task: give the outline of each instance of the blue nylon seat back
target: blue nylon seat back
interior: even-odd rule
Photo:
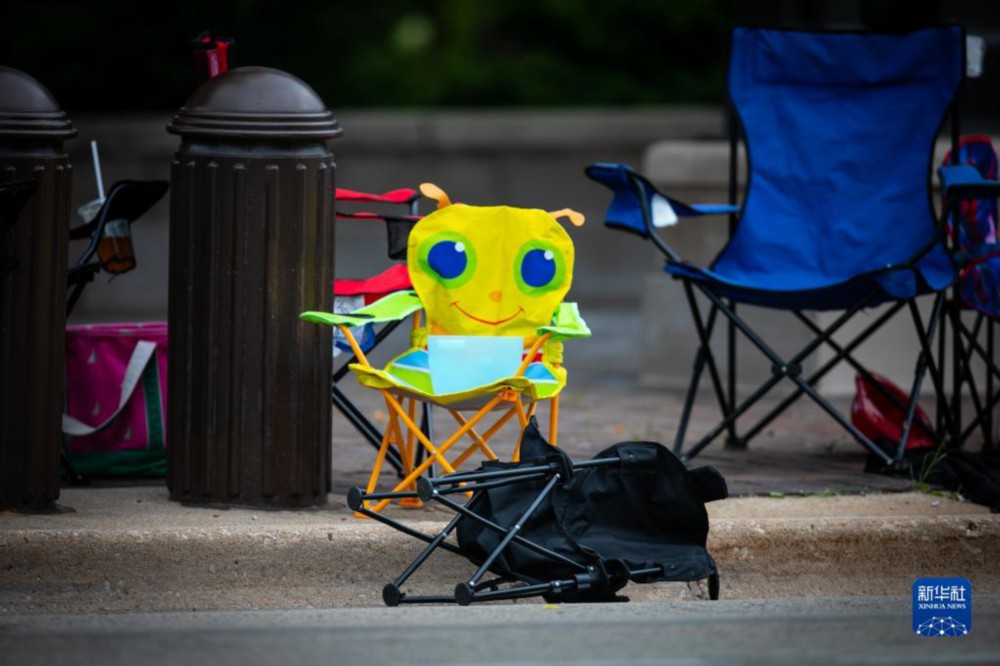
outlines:
[[[929,188],[933,143],[963,76],[964,32],[956,25],[897,35],[850,33],[811,33],[738,27],[733,33],[728,90],[745,129],[750,166],[747,197],[736,233],[712,265],[713,271],[731,282],[778,290],[821,288],[907,260],[930,240],[934,232],[934,212]],[[944,276],[951,270],[942,247],[926,258]]]

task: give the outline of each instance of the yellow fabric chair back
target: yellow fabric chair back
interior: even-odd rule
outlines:
[[[416,224],[408,239],[408,264],[412,283],[425,308],[430,334],[517,336],[529,341],[535,337],[538,327],[549,324],[555,311],[571,287],[574,264],[574,247],[569,235],[553,216],[567,215],[574,224],[582,223],[582,216],[571,211],[559,211],[555,214],[540,210],[502,206],[484,207],[450,203],[439,198],[439,208]]]

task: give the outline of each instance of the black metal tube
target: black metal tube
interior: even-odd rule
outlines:
[[[554,590],[558,587],[573,590],[576,586],[576,582],[570,578],[565,581],[554,581],[506,588],[494,591],[478,591],[473,594],[472,600],[479,602],[523,598],[540,595]]]
[[[905,445],[908,439],[914,419],[924,375],[930,367],[932,360],[930,356],[930,348],[933,343],[933,338],[938,321],[941,314],[941,308],[944,298],[944,293],[940,292],[935,298],[930,319],[930,324],[926,330],[927,340],[921,340],[922,350],[918,357],[909,399],[901,433],[895,457],[895,462],[902,462],[905,449]],[[923,331],[923,325],[915,301],[909,301],[911,314],[917,331]]]
[[[942,292],[935,298],[934,315],[931,319],[931,325],[925,328],[914,301],[909,302],[922,353],[936,391],[944,393],[944,377],[935,360],[931,348],[934,332],[942,313],[941,306],[946,295]],[[956,415],[944,414],[946,428],[950,425],[957,427],[952,423]]]
[[[491,552],[469,580],[468,585],[474,587],[482,577],[489,569],[503,551],[518,535],[523,528],[524,522],[530,518],[549,494],[561,480],[561,475],[557,474],[548,481],[546,485],[517,520],[513,526],[508,530],[498,546]]]
[[[841,415],[809,385],[795,375],[776,375],[766,382],[749,398],[733,411],[732,415],[725,420],[684,455],[685,459],[691,459],[727,426],[755,402],[784,376],[786,376],[797,385],[825,411],[856,439],[872,452],[884,460],[889,465],[893,460]],[[787,362],[782,360],[749,326],[730,311],[723,301],[706,286],[699,284],[699,288],[706,296],[730,321],[734,322],[741,332],[777,367],[786,367],[800,362],[826,341],[872,299],[878,293],[879,288],[874,288],[861,300],[857,306],[845,312],[839,317],[824,331],[823,335],[818,336]]]
[[[474,492],[513,485],[531,480],[542,479],[546,477],[547,473],[539,473],[510,479],[502,479],[463,486],[457,486],[435,490],[440,495],[456,494],[468,492]]]
[[[729,135],[729,166],[728,203],[735,206],[738,192],[738,146],[741,136],[741,126],[734,105],[730,104],[728,113]],[[727,396],[728,404],[732,406],[736,405],[737,359],[737,351],[736,330],[734,325],[730,320],[727,327]],[[730,240],[735,234],[738,223],[738,213],[730,213],[728,217],[728,230]],[[730,433],[730,438],[737,442],[734,420],[733,428]],[[729,304],[734,314],[736,313],[736,303],[730,298]],[[750,439],[744,436],[742,444],[746,444]]]
[[[706,350],[703,346],[699,346],[692,373],[681,414],[676,433],[673,450],[676,455],[681,456],[682,450],[687,428],[702,374],[703,374],[705,363]]]
[[[398,577],[393,581],[393,585],[398,587],[402,585],[444,541],[456,527],[463,517],[461,514],[456,514],[441,532],[440,532],[429,541],[427,547],[417,555]],[[478,499],[481,495],[477,495],[470,500],[470,504]]]
[[[809,384],[814,385],[837,365],[840,361],[845,360],[866,377],[871,378],[871,373],[858,364],[849,354],[870,337],[887,320],[899,310],[904,303],[900,302],[895,304],[881,315],[867,327],[845,347],[841,347],[831,339],[828,344],[838,353],[806,379]],[[803,395],[803,391],[797,388],[786,397],[751,428],[744,433],[743,437],[748,442],[782,413],[796,400]],[[795,312],[796,316],[816,334],[820,333],[821,329],[799,312]],[[885,395],[895,402],[895,396],[885,390]],[[875,387],[882,388],[880,383],[874,382]],[[905,405],[896,405],[903,409]]]
[[[417,498],[419,494],[415,491],[376,491],[371,493],[366,493],[361,496],[363,501],[380,501],[386,499]]]
[[[702,348],[705,352],[705,358],[713,384],[717,399],[723,414],[728,415],[731,411],[731,407],[726,398],[721,380],[710,346],[711,329],[706,327],[702,320],[701,313],[694,295],[690,281],[684,281],[685,292]],[[729,428],[731,437],[735,437],[735,429],[731,423]],[[713,308],[710,316],[713,320],[718,308]]]
[[[649,238],[665,257],[672,261],[679,261],[680,257],[658,234],[655,229],[652,222],[652,215],[642,181],[634,175],[630,174],[629,179],[637,194],[637,198],[639,202],[647,235]]]
[[[988,355],[986,364],[988,367],[994,365],[995,335],[995,321],[991,318],[987,324],[987,341]],[[990,414],[987,414],[986,423],[987,423],[986,434],[982,448],[983,452],[989,452],[993,450],[995,445],[992,438],[993,426],[993,421]],[[986,401],[992,400],[995,388],[992,373],[987,371]]]
[[[474,482],[486,479],[508,478],[538,473],[547,473],[555,470],[551,465],[532,465],[534,466],[491,471],[472,472],[442,476],[429,480],[432,486],[437,487],[462,483]]]
[[[400,522],[385,516],[378,512],[372,511],[362,506],[355,510],[358,513],[389,526],[407,535],[430,544],[434,537],[414,529]],[[460,549],[456,546],[447,542],[441,542],[438,547],[455,554],[463,555]]]
[[[961,366],[954,368],[954,372],[962,372],[963,381],[969,383],[970,395],[973,402],[976,417],[973,425],[981,426],[984,442],[990,441],[990,419],[979,418],[983,408],[983,404],[972,368],[974,348],[970,345],[964,347]],[[982,313],[977,313],[971,330],[961,321],[961,311],[953,323],[955,334],[971,339],[978,339],[983,328],[983,324],[986,318]],[[953,412],[962,409],[960,395],[953,397]],[[987,387],[991,384],[993,376],[987,371]],[[964,431],[959,446],[963,445],[968,435]],[[987,365],[992,361],[992,356],[985,359]],[[992,392],[987,388],[986,400]],[[987,338],[988,352],[991,339]]]
[[[427,595],[423,596],[405,596],[398,600],[398,604],[440,603],[455,603],[456,599],[453,595],[449,596],[443,595]]]
[[[522,546],[542,555],[582,571],[586,571],[587,567],[567,557],[548,549],[520,536],[515,534],[513,540],[517,545]],[[464,507],[436,494],[434,499],[474,521],[493,531],[506,536],[510,536],[510,531]],[[471,586],[476,584],[470,581]]]

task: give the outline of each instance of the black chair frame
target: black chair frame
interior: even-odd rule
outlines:
[[[353,488],[348,495],[348,504],[351,509],[428,544],[397,577],[383,588],[383,600],[387,606],[427,603],[456,603],[464,607],[474,603],[542,596],[556,603],[563,595],[584,592],[596,588],[620,589],[625,583],[663,575],[662,567],[630,569],[619,560],[609,560],[600,565],[580,563],[520,535],[524,525],[539,509],[552,491],[570,478],[575,471],[597,467],[620,467],[622,462],[617,456],[573,463],[568,466],[555,462],[539,464],[526,463],[512,469],[481,471],[418,479],[416,491],[364,493],[361,488]],[[466,557],[459,547],[447,540],[465,520],[474,522],[502,537],[499,543],[484,560],[473,562],[479,566],[473,575],[456,586],[452,594],[434,595],[415,595],[404,592],[403,586],[430,556],[438,549]],[[418,498],[424,502],[435,502],[455,512],[455,516],[436,535],[427,534],[383,514],[365,508],[367,500]],[[486,490],[523,483],[527,481],[544,481],[544,486],[514,523],[508,526],[496,524],[473,510]],[[547,559],[566,566],[576,572],[569,576],[547,580],[495,570],[497,560],[511,544],[526,548]],[[708,579],[709,597],[714,600],[719,598],[719,575],[715,571]],[[468,502],[462,504],[452,499],[456,495],[470,495]]]

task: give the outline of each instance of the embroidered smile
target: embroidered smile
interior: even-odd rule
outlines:
[[[489,321],[476,317],[465,310],[455,301],[450,304],[466,317],[483,324],[494,326],[500,325],[511,321],[524,313],[524,309],[519,306],[516,312],[510,316],[496,321]]]

